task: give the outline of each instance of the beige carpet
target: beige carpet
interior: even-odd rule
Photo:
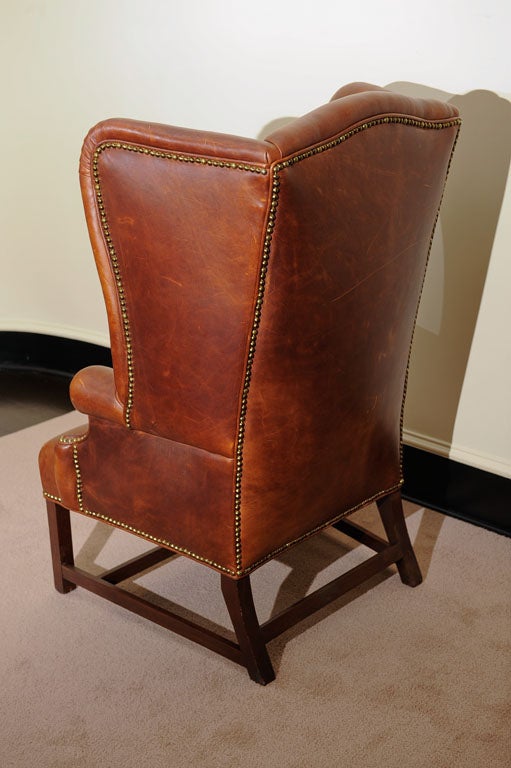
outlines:
[[[391,569],[365,589],[338,601],[339,610],[328,608],[269,645],[278,680],[264,688],[251,682],[243,669],[81,589],[63,597],[53,590],[43,499],[40,495],[36,463],[38,447],[46,439],[83,420],[75,413],[0,439],[0,519],[4,546],[0,566],[1,587],[0,662],[0,767],[6,768],[129,768],[149,767],[260,768],[264,767],[427,768],[509,766],[509,671],[510,608],[509,587],[511,542],[506,538],[407,504],[408,522],[426,581],[417,590],[404,587]],[[322,534],[256,572],[253,583],[260,618],[367,556],[368,551],[335,532]],[[210,622],[230,627],[219,593],[217,574],[182,557],[143,576],[133,588],[185,604],[190,611],[203,611]],[[145,548],[145,543],[75,514],[75,540],[78,564],[99,568],[109,566]]]

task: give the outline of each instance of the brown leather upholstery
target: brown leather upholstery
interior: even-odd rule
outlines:
[[[411,99],[365,84],[354,84],[338,91],[331,102],[283,127],[260,141],[120,119],[107,120],[93,128],[85,140],[79,168],[88,226],[107,307],[114,369],[94,367],[81,371],[70,386],[74,407],[90,417],[87,429],[47,443],[41,453],[42,484],[48,498],[197,559],[231,577],[239,579],[283,549],[372,500],[387,496],[401,487],[401,422],[409,350],[431,239],[459,123],[456,108],[440,102]]]

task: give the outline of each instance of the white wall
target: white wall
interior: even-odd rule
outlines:
[[[453,161],[435,235],[414,338],[405,413],[405,441],[463,462],[511,477],[511,346],[510,342],[511,312],[509,303],[511,234],[509,214],[511,199],[509,168],[511,156],[511,101],[487,90],[471,91],[462,95],[435,92],[422,85],[396,82],[392,88],[419,96],[438,96],[458,106],[463,118],[463,125]]]
[[[506,0],[433,0],[428,4],[397,0],[366,0],[364,4],[301,0],[217,0],[14,0],[3,0],[0,36],[0,65],[4,111],[0,126],[3,153],[0,195],[0,330],[37,331],[107,344],[108,340],[105,314],[84,225],[77,176],[77,165],[81,142],[88,128],[103,117],[117,115],[254,136],[273,118],[300,114],[327,100],[340,85],[358,79],[383,85],[399,80],[441,90],[447,98],[481,89],[491,93],[510,93],[508,42],[511,15]],[[472,327],[459,389],[445,397],[450,404],[445,414],[420,383],[420,364],[414,355],[406,420],[407,440],[452,455],[471,464],[511,475],[510,404],[511,364],[506,336],[511,326],[506,288],[511,284],[511,231],[503,209],[487,266],[478,270],[479,302]],[[445,294],[444,274],[437,260],[424,300]],[[428,349],[418,343],[419,359],[428,365]],[[422,311],[422,322],[431,325],[431,312]],[[511,207],[509,188],[503,205]]]
[[[483,294],[480,313],[476,327],[456,418],[450,453],[452,458],[511,478],[511,184],[508,183],[501,211]]]

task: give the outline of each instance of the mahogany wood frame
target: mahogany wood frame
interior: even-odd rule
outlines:
[[[234,642],[185,618],[166,610],[119,587],[119,583],[175,555],[173,551],[159,547],[95,576],[74,565],[70,512],[59,504],[48,500],[47,506],[55,589],[64,594],[80,586],[166,628],[171,630],[245,667],[251,679],[264,686],[276,678],[266,646],[268,642],[313,613],[395,563],[403,583],[413,587],[421,583],[422,576],[408,534],[404,518],[400,492],[396,491],[380,499],[377,503],[388,541],[345,519],[340,520],[334,527],[377,552],[372,557],[298,601],[260,626],[254,606],[249,575],[237,580],[221,574],[221,587],[238,643]]]

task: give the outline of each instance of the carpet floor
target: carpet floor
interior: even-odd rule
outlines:
[[[503,768],[510,765],[509,709],[510,695],[510,604],[511,540],[407,503],[407,522],[426,581],[415,590],[404,586],[392,568],[291,630],[268,645],[278,678],[265,688],[254,684],[240,667],[79,588],[64,597],[53,589],[44,506],[38,479],[37,450],[46,439],[84,421],[75,412],[0,438],[0,519],[5,551],[0,561],[2,591],[0,613],[0,767],[5,768],[185,768],[266,768],[391,768]],[[370,551],[331,529],[298,546],[253,574],[255,602],[261,620],[367,557]],[[129,588],[161,603],[183,604],[185,615],[203,614],[208,625],[230,628],[215,572],[181,556],[140,576]],[[148,548],[144,542],[79,515],[73,515],[76,564],[99,571]],[[378,531],[375,508],[357,513],[356,519]]]

